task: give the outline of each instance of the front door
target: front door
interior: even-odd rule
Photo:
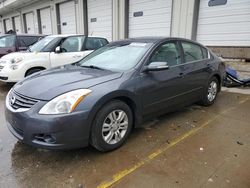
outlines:
[[[137,90],[139,95],[142,100],[143,115],[152,114],[150,113],[169,108],[170,108],[179,104],[180,104],[184,101],[182,97],[185,92],[186,92],[183,88],[186,83],[184,77],[181,67],[182,63],[179,45],[174,41],[172,42],[168,42],[164,43],[157,48],[152,54],[147,64],[154,62],[167,62],[169,66],[168,70],[157,71],[153,71],[141,73],[141,78],[140,85]]]
[[[61,53],[57,53],[53,52],[50,53],[50,58],[51,66],[53,67],[60,66],[77,62],[87,55],[90,52],[84,51],[82,51],[85,38],[84,36],[73,36],[67,38],[62,42],[60,46],[61,50]]]

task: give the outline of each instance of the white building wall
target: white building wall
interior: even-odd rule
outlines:
[[[21,23],[22,33],[24,33],[24,24],[23,15],[27,13],[33,13],[34,17],[34,33],[37,34],[39,33],[39,28],[37,10],[42,9],[46,7],[50,7],[52,31],[51,34],[58,34],[57,20],[56,9],[56,4],[65,2],[68,0],[53,0],[55,1],[48,0],[44,0],[42,1],[33,1],[36,3],[31,3],[24,7],[20,9],[18,9],[18,13],[11,8],[11,10],[6,13],[2,15],[2,20],[9,18],[11,19],[12,17],[20,15],[21,17]],[[83,8],[83,1],[85,0],[80,0],[76,1],[72,1],[76,3],[76,29],[78,34],[82,34],[84,33],[84,29]],[[17,1],[17,0],[8,0],[5,3],[5,5],[11,5],[11,3],[16,3]],[[1,14],[1,10],[4,10],[5,13],[7,11],[2,7],[3,3],[0,6],[0,16]],[[25,2],[28,0],[18,0],[19,1],[22,2],[21,1]],[[2,25],[3,27],[3,22]]]
[[[89,32],[101,36],[103,31],[108,31],[110,40],[122,39],[128,36],[163,35],[165,36],[170,35],[176,37],[182,37],[192,39],[197,38],[198,41],[209,46],[250,46],[250,0],[228,0],[226,5],[210,7],[208,5],[209,0],[200,0],[199,13],[199,19],[196,20],[195,10],[198,0],[130,0],[129,13],[126,6],[127,0],[113,0],[106,9],[111,18],[107,24],[101,25],[88,23]],[[3,9],[3,3],[0,4],[0,14],[3,18],[0,18],[0,32],[4,33],[3,22],[4,19],[10,19],[10,23],[12,28],[12,22],[11,17],[20,16],[21,20],[21,30],[24,32],[23,14],[32,12],[34,15],[34,33],[39,33],[37,11],[46,7],[50,7],[51,16],[52,34],[58,34],[56,7],[58,3],[66,2],[66,0],[32,0],[5,0],[4,5],[11,6],[10,10]],[[75,4],[76,18],[76,32],[80,34],[84,34],[85,27],[84,18],[83,2],[87,0],[74,0]],[[111,0],[88,0],[89,6],[98,8],[100,11],[102,6],[107,5]],[[144,17],[133,17],[132,13],[143,10]],[[89,13],[89,18],[100,16],[100,12],[92,13]],[[22,6],[22,4],[28,3],[26,7],[15,9],[14,5]],[[170,13],[169,15],[164,7],[169,6]],[[156,15],[146,18],[148,12]],[[161,30],[161,26],[166,28]],[[195,26],[198,22],[198,27]],[[172,6],[170,2],[173,2]],[[160,13],[163,9],[164,11]],[[197,27],[197,36],[196,34]]]
[[[209,7],[207,0],[201,0],[200,3],[199,18],[198,22],[197,39],[200,42],[208,46],[250,46],[250,0],[228,0],[226,5],[215,6]]]

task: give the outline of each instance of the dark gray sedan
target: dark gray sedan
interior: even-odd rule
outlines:
[[[22,142],[38,147],[50,149],[68,149],[84,147],[90,144],[100,151],[109,151],[120,147],[127,139],[132,129],[141,126],[144,121],[187,105],[198,102],[206,106],[213,104],[220,90],[225,69],[219,58],[205,47],[195,42],[189,40],[176,38],[138,38],[114,42],[95,51],[79,62],[69,65],[38,73],[16,84],[6,97],[6,117],[9,130]]]

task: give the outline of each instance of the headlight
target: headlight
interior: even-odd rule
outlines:
[[[61,95],[55,98],[50,101],[45,105],[43,107],[39,112],[39,114],[62,114],[71,113],[85,97],[91,93],[92,91],[88,89],[78,89],[80,90],[75,90]]]
[[[10,69],[14,70],[18,69],[18,65],[12,65],[11,64]]]

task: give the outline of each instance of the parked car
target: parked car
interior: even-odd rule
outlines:
[[[50,149],[69,149],[83,147],[90,144],[100,151],[109,151],[120,147],[127,139],[132,129],[141,126],[145,120],[177,109],[183,106],[198,102],[206,106],[212,105],[215,101],[218,93],[221,89],[222,77],[225,72],[225,67],[219,58],[208,49],[200,44],[189,40],[176,38],[137,38],[114,42],[95,51],[77,63],[38,73],[27,78],[15,85],[13,89],[8,93],[6,100],[6,118],[9,129],[13,135],[23,142],[35,146]]]
[[[12,53],[2,57],[0,60],[0,81],[7,82],[17,82],[30,75],[37,72],[54,67],[72,63],[76,62],[80,60],[87,55],[93,51],[109,43],[105,38],[80,35],[52,35],[46,37],[35,44],[29,48],[28,52],[22,52]]]
[[[12,52],[25,51],[29,48],[28,47],[32,45],[45,36],[43,35],[39,35],[21,34],[16,35],[12,34],[7,34],[5,35],[1,35],[0,38],[0,57],[1,57]]]

